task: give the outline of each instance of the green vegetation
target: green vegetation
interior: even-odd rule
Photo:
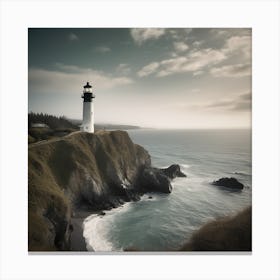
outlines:
[[[32,124],[38,123],[42,123],[47,125],[50,129],[55,130],[74,129],[75,131],[79,127],[68,120],[63,116],[57,117],[52,115],[40,113],[34,113],[32,112],[28,114],[28,126],[29,130],[32,126]]]
[[[64,195],[62,189],[57,184],[45,160],[51,153],[51,147],[47,145],[44,145],[44,149],[39,153],[35,150],[29,149],[28,174],[28,230],[29,250],[57,250],[55,242],[55,238],[57,230],[59,229],[54,226],[70,218],[70,204],[68,200]],[[55,214],[53,213],[53,209],[55,209]]]
[[[81,132],[58,138],[54,141],[47,141],[33,145],[29,145],[28,160],[28,240],[29,251],[69,250],[69,238],[71,230],[71,214],[78,209],[107,209],[113,205],[118,205],[116,201],[124,192],[129,191],[130,185],[132,186],[143,166],[151,166],[150,157],[147,151],[140,146],[133,143],[125,131],[99,131],[93,134]],[[233,217],[227,217],[209,223],[196,232],[188,243],[183,246],[182,251],[251,251],[251,207]],[[126,251],[137,251],[137,248],[130,247]],[[122,187],[123,182],[128,183],[128,189]]]
[[[55,144],[54,150],[49,159],[49,165],[52,171],[52,172],[57,180],[57,183],[61,186],[66,187],[69,180],[71,174],[74,170],[76,166],[75,163],[75,159],[72,158],[73,146],[65,141],[60,141]]]
[[[36,142],[35,138],[30,135],[28,135],[28,144],[32,144],[32,143]]]
[[[29,245],[29,251],[38,250],[42,251],[49,250],[69,250],[68,238],[70,233],[69,228],[71,224],[71,212],[80,207],[88,207],[92,209],[103,209],[112,205],[112,197],[115,203],[116,196],[120,195],[124,190],[122,186],[122,181],[133,182],[137,176],[141,165],[150,164],[150,158],[147,152],[141,147],[133,143],[125,131],[99,131],[94,134],[81,132],[58,138],[54,141],[47,141],[29,146],[28,161],[28,177]]]
[[[252,251],[252,208],[248,207],[233,217],[227,217],[215,220],[201,227],[198,231],[194,233],[190,241],[183,246],[181,250],[184,251]]]
[[[59,137],[64,136],[79,129],[78,125],[74,124],[62,116],[58,117],[51,115],[40,113],[32,113],[32,112],[28,114],[28,143],[30,144],[38,141],[54,139]],[[46,127],[33,127],[31,126],[38,123],[46,125]]]
[[[66,117],[62,116],[57,117],[52,115],[40,113],[34,113],[32,112],[28,114],[28,144],[31,144],[40,141],[44,140],[48,140],[57,138],[62,137],[68,134],[79,130],[79,125],[81,124],[81,120],[70,119],[66,119]],[[95,124],[95,131],[102,130],[117,130],[121,129],[125,130],[130,129],[138,129],[141,127],[129,125],[98,124]],[[44,127],[33,127],[34,124],[40,124],[47,125]]]

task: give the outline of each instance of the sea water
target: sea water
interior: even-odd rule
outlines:
[[[172,181],[173,190],[171,194],[150,193],[144,195],[139,202],[129,202],[118,208],[106,212],[106,216],[90,215],[84,222],[84,236],[86,240],[88,250],[103,251],[120,251],[132,247],[139,250],[154,251],[161,251],[176,250],[191,237],[192,233],[204,224],[218,217],[233,214],[251,204],[252,191],[251,180],[251,130],[168,130],[141,129],[128,131],[133,142],[141,145],[148,151],[152,159],[152,165],[156,167],[167,167],[172,164],[180,164],[182,171],[188,176],[184,178],[177,178]],[[212,181],[222,177],[234,177],[244,184],[245,188],[241,192],[211,185]]]

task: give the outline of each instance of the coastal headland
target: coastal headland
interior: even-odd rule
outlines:
[[[29,145],[28,174],[28,193],[29,207],[28,211],[29,243],[29,251],[76,250],[84,250],[85,246],[78,237],[82,233],[81,222],[85,216],[82,212],[92,213],[117,207],[128,201],[137,201],[144,193],[152,191],[170,193],[172,189],[171,180],[177,176],[185,176],[178,165],[173,165],[165,170],[152,167],[150,155],[143,147],[133,143],[126,131],[99,131],[94,134],[83,132],[75,132],[59,139],[37,143]],[[71,240],[74,240],[75,245],[71,244]]]
[[[161,169],[152,166],[150,154],[141,146],[133,143],[127,132],[118,130],[114,131],[99,130],[94,134],[83,132],[74,132],[60,138],[29,144],[28,164],[28,251],[87,251],[85,240],[83,236],[83,222],[86,217],[92,214],[104,214],[102,210],[108,210],[120,206],[126,202],[139,200],[144,193],[155,192],[170,193],[172,189],[171,181],[176,177],[182,177],[186,176],[180,169],[180,165],[174,164],[167,168]],[[237,216],[216,221],[206,226],[192,236],[181,249],[185,251],[193,250],[197,251],[238,250],[251,250],[251,210]],[[237,241],[234,232],[241,233],[240,237]],[[213,242],[220,245],[212,247]],[[231,242],[232,237],[237,243]],[[242,236],[246,234],[246,241]]]

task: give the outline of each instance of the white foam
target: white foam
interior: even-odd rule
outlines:
[[[140,201],[156,201],[160,199],[161,195],[162,194],[152,192],[148,192],[150,193],[147,193],[142,196],[141,197]]]
[[[86,242],[86,246],[88,251],[104,252],[113,251],[120,251],[114,247],[113,243],[108,240],[107,235],[110,229],[109,223],[108,219],[112,220],[112,216],[119,212],[125,212],[129,209],[131,202],[128,202],[119,207],[109,210],[104,211],[106,215],[104,216],[93,214],[86,218],[83,223],[83,235]]]
[[[231,173],[233,174],[246,176],[250,176],[251,175],[247,173],[242,171],[236,171]]]
[[[128,202],[117,208],[113,208],[112,210],[105,210],[105,215],[103,216],[95,214],[91,215],[85,219],[83,225],[84,229],[83,233],[86,243],[87,248],[89,251],[104,252],[117,251],[121,251],[123,248],[116,248],[113,243],[108,239],[111,228],[114,223],[115,216],[117,213],[121,215],[128,211],[131,205],[138,202]],[[188,187],[189,191],[194,191],[194,189],[187,185],[185,181],[189,181],[190,177],[176,177],[172,184],[175,188],[178,187]],[[156,201],[162,198],[162,195],[155,193],[147,193],[142,196],[140,200],[143,201]],[[183,170],[189,169],[190,165],[184,163],[180,165]],[[199,179],[195,177],[191,179],[191,181],[195,181]],[[123,184],[124,189],[126,184]],[[189,176],[189,171],[187,175]],[[152,198],[148,197],[152,196]]]
[[[109,251],[113,251],[114,248],[112,243],[106,239],[106,232],[102,224],[102,220],[103,216],[97,215],[92,215],[86,219],[85,220],[83,224],[84,229],[83,234],[84,237],[86,242],[86,246],[88,251],[103,251],[101,252]]]
[[[179,163],[179,166],[184,168],[187,169],[191,167],[192,166],[184,163]],[[158,168],[165,169],[169,167],[171,166],[169,165],[163,165],[165,166],[161,166]]]
[[[185,164],[178,164],[181,166],[186,169],[190,168],[192,166],[187,164],[183,163]]]

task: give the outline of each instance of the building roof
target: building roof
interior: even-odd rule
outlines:
[[[36,128],[37,126],[37,128],[41,127],[42,129],[42,127],[46,128],[50,127],[46,124],[44,123],[33,123],[32,122],[31,127]]]
[[[86,88],[92,88],[92,87],[89,83],[88,81],[87,84],[83,87]]]

